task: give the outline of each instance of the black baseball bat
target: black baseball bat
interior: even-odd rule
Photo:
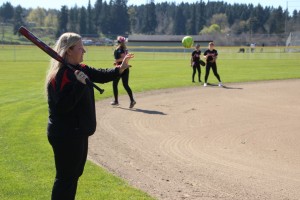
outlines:
[[[65,66],[66,66],[73,71],[75,71],[75,69],[62,58],[59,54],[46,44],[38,38],[32,33],[27,29],[25,27],[21,26],[19,29],[19,33],[26,37],[29,40],[46,53],[53,58],[64,65]],[[97,89],[100,93],[101,94],[105,91],[92,82],[87,78],[86,80],[85,80],[87,84]]]

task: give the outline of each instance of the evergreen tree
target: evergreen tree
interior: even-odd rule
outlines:
[[[205,4],[206,3],[202,1],[204,0],[201,0],[200,2],[196,4],[196,12],[197,10],[196,22],[195,26],[196,34],[198,34],[203,28],[206,24],[207,18],[208,20],[207,16]]]
[[[14,15],[14,8],[11,4],[10,2],[7,2],[3,4],[0,8],[0,16],[3,20],[3,22],[7,22],[9,20],[13,19]]]
[[[103,14],[102,9],[103,5],[102,0],[96,0],[94,7],[94,13],[93,11],[94,21],[93,19],[94,23],[95,31],[97,32],[101,32],[101,19],[104,18],[100,16]]]
[[[130,33],[145,34],[159,34],[178,35],[187,34],[192,35],[197,34],[206,27],[216,24],[221,27],[221,33],[228,32],[239,34],[255,34],[259,33],[280,34],[288,33],[292,31],[299,31],[300,27],[299,19],[300,12],[295,10],[290,17],[287,10],[283,11],[281,7],[276,8],[270,7],[262,7],[259,3],[256,7],[252,4],[240,4],[236,3],[232,5],[218,1],[209,1],[206,3],[202,0],[192,4],[186,3],[182,3],[176,6],[175,2],[170,3],[166,2],[154,4],[154,0],[149,0],[151,3],[127,7],[127,0],[110,0],[109,4],[102,0],[96,0],[94,9],[91,5],[89,0],[87,8],[83,7],[79,9],[75,6],[69,10],[66,6],[62,6],[60,10],[55,10],[51,11],[51,15],[44,9],[25,9],[21,7],[15,8],[8,2],[3,4],[0,8],[0,21],[6,23],[14,23],[15,28],[14,30],[15,34],[21,23],[28,21],[35,21],[38,26],[57,27],[57,37],[64,32],[70,31],[85,34],[103,33],[112,38],[118,35],[126,35]],[[32,11],[43,11],[38,15]],[[228,25],[224,21],[227,15]]]
[[[178,35],[182,35],[186,34],[186,23],[185,25],[186,20],[183,14],[183,5],[185,4],[181,3],[177,8],[175,16],[174,33],[174,34]]]
[[[79,30],[80,34],[87,34],[87,13],[85,7],[82,6],[80,10],[80,19]]]
[[[295,11],[294,9],[293,14],[290,20],[291,22],[290,21],[291,25],[291,30],[289,31],[296,31],[298,30],[299,32],[300,28],[300,9],[298,13],[296,9]]]
[[[129,17],[127,11],[127,4],[126,6],[127,0],[114,0],[116,1],[112,3],[111,12],[111,22],[113,25],[111,28],[111,33],[117,35],[117,34],[121,35],[128,34],[129,30]]]
[[[111,32],[112,27],[111,29],[112,25],[113,26],[112,22],[110,9],[111,5],[109,5],[105,2],[104,2],[102,7],[102,11],[100,17],[100,28],[102,31],[102,33],[106,34],[110,34]]]
[[[92,9],[91,5],[90,0],[89,1],[87,11],[87,33],[91,34],[95,33],[94,31],[93,22],[92,24],[93,20],[93,16]]]
[[[273,10],[273,11],[270,16],[268,20],[269,28],[269,33],[275,33],[280,34],[285,32],[285,14],[283,12],[282,7],[279,6],[278,9]]]
[[[136,33],[138,31],[137,22],[138,22],[136,8],[135,10],[136,6],[132,6],[128,8],[129,22],[130,28],[129,32],[132,33]]]
[[[141,29],[143,33],[148,34],[155,34],[155,31],[157,24],[155,9],[155,5],[153,1],[149,2],[151,3],[145,5],[145,12],[143,16],[143,21]]]
[[[72,8],[71,8],[69,12],[69,31],[75,32],[79,32],[79,25],[78,27],[79,21],[79,11],[77,6],[76,6]]]
[[[189,22],[188,20],[187,30],[187,34],[192,35],[196,35],[197,33],[196,26],[197,28],[196,24],[197,26],[196,21],[196,6],[197,5],[193,4],[191,6],[191,16]]]
[[[258,6],[254,8],[252,13],[251,14],[251,19],[252,25],[251,23],[252,28],[252,32],[256,33],[260,32],[261,33],[265,33],[266,31],[263,25],[268,18],[269,17],[264,14],[263,8],[259,3]]]
[[[151,0],[151,2],[148,6],[148,8],[147,12],[149,12],[149,16],[151,16],[149,20],[148,19],[149,27],[149,33],[151,34],[155,34],[155,30],[157,26],[156,11],[155,12],[156,7],[154,3],[154,0]]]
[[[24,25],[23,16],[23,9],[20,5],[16,7],[14,13],[13,19],[14,23],[14,27],[13,29],[15,36],[18,32],[18,35],[20,35],[18,31],[20,27]]]
[[[62,6],[60,11],[58,15],[59,15],[58,20],[58,27],[56,37],[58,37],[63,33],[68,31],[67,27],[68,23],[68,10],[67,6]]]

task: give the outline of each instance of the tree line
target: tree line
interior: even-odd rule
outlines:
[[[86,6],[79,7],[75,6],[70,8],[66,6],[62,6],[60,10],[43,8],[27,9],[20,6],[13,7],[10,2],[3,3],[0,9],[0,19],[2,23],[10,23],[14,24],[14,33],[17,34],[17,30],[21,25],[28,26],[36,26],[54,31],[57,36],[64,32],[69,31],[75,32],[84,35],[127,35],[131,34],[166,35],[196,35],[217,33],[234,34],[282,34],[300,30],[300,10],[295,10],[291,13],[281,7],[276,8],[268,6],[263,8],[261,5],[245,4],[241,3],[229,4],[225,2],[205,2],[201,0],[194,3],[180,3],[180,4],[164,2],[160,3],[156,3],[152,0],[145,4],[127,6],[127,0],[110,0],[109,2],[101,0],[97,0],[93,6],[89,0]]]

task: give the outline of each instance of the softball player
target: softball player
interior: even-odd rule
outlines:
[[[204,52],[204,57],[206,60],[206,69],[205,78],[204,87],[208,86],[207,85],[207,82],[211,67],[212,69],[214,74],[217,79],[218,79],[219,83],[219,87],[221,87],[223,86],[219,75],[217,71],[217,66],[216,62],[218,54],[217,50],[215,49],[214,48],[214,43],[212,42],[210,42],[208,47],[209,49]]]
[[[133,108],[136,103],[136,101],[134,100],[132,91],[128,84],[129,80],[129,68],[127,68],[120,77],[116,78],[113,82],[114,102],[111,102],[111,105],[119,105],[118,98],[118,85],[120,78],[122,78],[122,82],[124,87],[128,94],[131,102],[130,103],[129,108]],[[124,37],[120,36],[118,36],[117,39],[118,44],[114,52],[115,64],[120,65],[126,54],[127,55],[129,53],[125,44],[126,39]]]
[[[191,66],[193,69],[192,78],[192,82],[195,82],[194,79],[196,72],[197,69],[198,73],[198,81],[201,82],[201,76],[200,59],[201,52],[200,48],[200,44],[196,44],[195,49],[192,53],[191,58]]]

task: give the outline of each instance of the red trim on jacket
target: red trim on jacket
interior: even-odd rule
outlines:
[[[66,72],[64,72],[61,84],[60,90],[62,90],[66,83],[67,85],[68,81],[69,83],[70,81],[67,76],[67,70],[64,71]]]
[[[50,83],[52,86],[55,92],[56,88],[56,83],[55,79],[52,79]]]

